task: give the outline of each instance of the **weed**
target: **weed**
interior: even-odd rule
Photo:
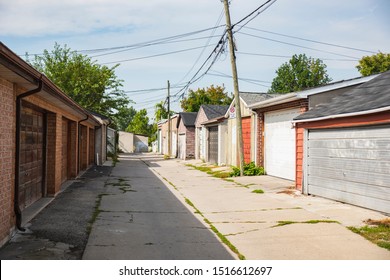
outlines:
[[[170,156],[166,154],[163,156],[164,161],[165,160],[169,160],[170,158]]]
[[[101,212],[103,212],[104,211],[100,210],[101,200],[102,202],[102,197],[105,196],[109,195],[111,194],[104,193],[103,194],[99,194],[96,200],[95,204],[94,211],[90,220],[88,224],[87,229],[88,235],[91,233],[92,227],[98,216]]]
[[[301,222],[295,221],[278,221],[278,224],[272,227],[278,227],[287,225],[300,223],[301,224],[310,224],[327,223],[339,223],[338,221],[330,220],[310,220]]]
[[[261,194],[262,194],[265,192],[261,189],[256,189],[252,191],[252,193]]]
[[[194,213],[200,214],[203,218],[206,224],[207,223],[209,225],[211,230],[219,237],[221,241],[233,251],[238,256],[240,260],[245,260],[245,256],[243,256],[233,244],[221,233],[220,233],[216,227],[212,225],[212,224],[208,219],[204,217],[203,213],[200,212],[191,201],[187,198],[185,198],[185,202],[189,205],[194,208],[196,212]]]
[[[250,163],[244,165],[244,176],[253,176],[264,175],[266,174],[264,168],[259,166],[256,166],[254,162],[250,162]],[[229,173],[231,177],[235,177],[240,176],[240,168],[236,167],[233,167],[233,172]]]
[[[365,221],[368,225],[359,228],[355,227],[347,227],[353,232],[359,234],[380,247],[384,248],[390,251],[390,217],[382,220],[374,220],[368,219],[370,220]]]

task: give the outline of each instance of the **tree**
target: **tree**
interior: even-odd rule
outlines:
[[[297,91],[312,87],[323,85],[329,83],[331,80],[328,75],[326,71],[326,66],[320,59],[316,59],[308,58],[304,53],[299,55],[295,55],[287,62],[281,65],[276,72],[277,76],[273,80],[269,93],[285,93]]]
[[[206,88],[198,88],[197,92],[190,89],[189,92],[188,97],[182,99],[181,104],[181,108],[186,112],[198,112],[201,105],[205,104],[222,105],[228,105],[232,102],[232,98],[225,91],[225,87],[211,85],[210,87]]]
[[[100,65],[87,56],[73,51],[66,45],[63,47],[56,43],[52,51],[44,50],[43,55],[35,55],[34,60],[30,61],[27,53],[27,61],[37,69],[42,72],[63,91],[83,107],[89,110],[111,117],[116,116],[126,109],[130,101],[121,88],[123,81],[116,76],[115,71],[119,64],[111,68]]]
[[[162,100],[161,102],[156,104],[155,107],[155,121],[156,123],[161,120],[164,119],[168,119],[168,112],[167,108],[164,107],[164,103]],[[172,111],[170,111],[170,114],[171,116],[175,113]]]
[[[356,67],[360,73],[364,76],[367,76],[384,72],[390,70],[390,54],[385,54],[381,52],[380,53],[369,56],[364,56],[359,60],[359,64]]]
[[[115,123],[116,127],[117,130],[121,131],[125,131],[126,129],[129,125],[131,121],[137,112],[132,106],[127,106],[129,107],[123,107],[118,109],[117,113],[112,117]]]
[[[136,113],[132,119],[126,130],[128,132],[144,135],[150,136],[151,131],[149,123],[149,119],[147,115],[147,111],[146,109],[142,109]]]

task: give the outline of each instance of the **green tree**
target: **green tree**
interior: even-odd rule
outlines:
[[[370,56],[364,56],[359,60],[359,64],[356,67],[360,73],[364,76],[367,76],[384,72],[390,70],[390,54],[385,54],[381,52],[378,53]]]
[[[168,112],[167,108],[164,107],[164,102],[162,101],[156,104],[155,105],[155,121],[156,123],[161,120],[164,119],[168,119]],[[170,111],[170,114],[171,116],[175,113],[172,111]]]
[[[111,117],[115,116],[119,114],[128,107],[130,101],[121,88],[123,81],[116,76],[115,70],[120,64],[110,67],[100,65],[87,56],[73,51],[66,45],[63,47],[56,43],[52,51],[44,50],[43,55],[35,55],[33,60],[30,61],[27,53],[27,61],[38,70],[42,72],[62,90],[74,100],[86,109]]]
[[[151,127],[149,124],[149,119],[147,115],[147,111],[146,109],[142,109],[136,113],[129,124],[126,130],[128,132],[150,136],[151,136]]]
[[[116,127],[117,130],[121,131],[125,131],[126,129],[129,125],[131,121],[137,112],[132,106],[127,106],[129,107],[123,107],[118,109],[117,113],[112,117],[115,123]]]
[[[198,88],[198,90],[194,91],[190,89],[187,97],[182,99],[181,104],[181,108],[186,112],[198,112],[201,105],[205,104],[222,105],[229,105],[232,101],[232,99],[226,91],[224,87],[211,85],[210,87],[206,88]]]
[[[328,75],[326,69],[327,66],[319,59],[315,59],[309,58],[304,54],[295,55],[287,62],[281,65],[276,72],[277,76],[273,80],[269,93],[285,93],[297,91],[312,87],[323,85],[329,83],[331,80]]]

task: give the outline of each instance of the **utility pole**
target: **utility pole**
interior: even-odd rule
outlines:
[[[239,92],[238,77],[237,72],[235,51],[231,23],[228,0],[220,0],[224,2],[225,15],[226,19],[226,26],[229,44],[231,62],[233,81],[234,88],[235,106],[236,119],[237,137],[237,151],[239,155],[240,162],[239,163],[240,171],[240,175],[243,176],[244,166],[243,140],[242,132],[242,128],[241,113]]]
[[[167,101],[168,119],[168,153],[169,158],[171,155],[171,128],[170,111],[170,83],[168,79],[167,84],[167,89],[168,93],[167,97]]]

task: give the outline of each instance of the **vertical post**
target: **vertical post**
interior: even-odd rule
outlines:
[[[167,101],[168,119],[168,156],[171,156],[171,131],[170,108],[170,83],[168,79],[167,84]]]
[[[242,132],[242,128],[241,113],[239,92],[238,79],[236,63],[236,59],[234,46],[230,15],[229,8],[228,0],[223,0],[224,4],[225,13],[226,21],[226,26],[229,44],[231,63],[233,80],[234,90],[235,105],[236,115],[237,139],[237,151],[239,155],[240,162],[239,163],[240,171],[240,175],[243,176],[244,166],[243,140]]]

